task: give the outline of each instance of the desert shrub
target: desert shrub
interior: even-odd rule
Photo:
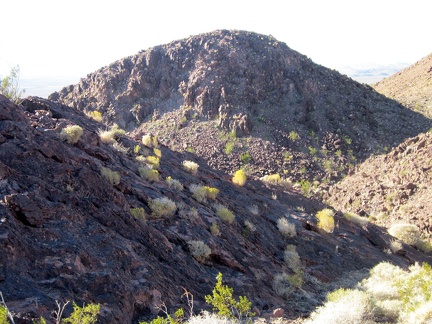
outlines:
[[[270,175],[264,175],[266,176],[259,178],[263,181],[269,183],[275,184],[279,184],[281,180],[281,178],[279,174],[272,174]]]
[[[224,150],[223,150],[226,155],[230,155],[233,152],[235,144],[234,142],[230,141],[231,142],[227,142],[225,146]]]
[[[111,185],[116,185],[120,183],[120,177],[119,173],[112,170],[108,168],[104,167],[102,167],[101,170],[101,175],[110,182]]]
[[[252,303],[248,300],[246,296],[240,296],[238,301],[233,296],[233,289],[230,287],[222,284],[223,276],[220,272],[216,277],[217,282],[213,290],[212,295],[206,295],[205,299],[208,304],[212,305],[214,310],[217,310],[219,315],[229,318],[236,318],[240,320],[256,315],[253,313],[251,313],[251,309]]]
[[[246,178],[246,174],[243,170],[239,170],[235,172],[233,177],[232,180],[233,183],[240,186],[244,186],[244,185],[246,182],[247,176]]]
[[[420,236],[420,231],[417,226],[410,224],[398,224],[391,226],[388,231],[390,235],[391,235],[402,241],[407,244],[412,246],[416,246],[421,239]]]
[[[140,208],[138,207],[136,208],[131,208],[130,210],[130,214],[134,217],[141,220],[145,221],[146,219],[146,213],[144,208]]]
[[[300,139],[300,137],[298,133],[294,131],[290,131],[288,138],[293,141],[296,141]]]
[[[396,240],[392,240],[390,243],[389,247],[391,251],[391,252],[396,253],[402,249],[403,248],[402,244],[398,241]]]
[[[187,171],[193,174],[196,174],[199,167],[199,165],[192,161],[186,160],[182,162],[182,167]]]
[[[189,189],[193,195],[193,198],[197,200],[198,202],[202,202],[206,201],[207,198],[214,200],[216,199],[219,192],[218,188],[213,188],[208,186],[204,186],[196,184],[192,184]]]
[[[231,225],[235,218],[235,216],[229,209],[222,205],[218,204],[215,205],[216,213],[222,220],[227,222]]]
[[[11,69],[10,74],[4,78],[0,78],[0,93],[10,100],[17,104],[19,104],[21,100],[21,96],[24,94],[25,90],[19,90],[19,81],[20,69],[18,65]]]
[[[254,204],[255,205],[249,205],[248,208],[249,212],[253,215],[258,216],[259,214],[259,209],[258,205]]]
[[[220,234],[220,230],[218,225],[214,221],[210,227],[210,231],[213,236],[218,236]]]
[[[160,178],[159,179],[159,174],[158,170],[145,166],[141,167],[139,167],[138,170],[139,173],[142,178],[148,181],[158,182]]]
[[[176,205],[173,201],[166,197],[162,197],[162,198],[151,199],[149,202],[149,206],[152,211],[152,216],[156,218],[166,218],[170,217],[174,215],[177,209]]]
[[[347,212],[343,214],[346,219],[363,227],[364,226],[365,226],[369,223],[368,218],[364,217],[362,217],[354,213],[350,212]]]
[[[211,252],[211,250],[209,246],[202,241],[194,240],[187,242],[189,250],[191,254],[198,262],[202,262],[210,256]]]
[[[184,189],[183,186],[179,180],[175,179],[174,179],[170,176],[169,175],[166,179],[166,182],[170,189],[171,188],[180,191],[182,191]]]
[[[284,273],[276,274],[273,279],[272,286],[273,290],[277,295],[282,297],[287,298],[297,289],[301,288],[303,280],[303,271],[299,271],[291,275]]]
[[[277,227],[281,234],[288,237],[295,237],[297,234],[295,225],[291,223],[285,218],[279,218],[277,222]]]
[[[78,142],[80,138],[83,133],[83,129],[80,126],[76,125],[71,125],[71,126],[64,127],[60,133],[60,139],[67,142],[69,144],[74,144]]]
[[[247,231],[251,232],[255,232],[256,230],[256,226],[251,222],[247,220],[244,223],[247,230]]]
[[[98,111],[90,111],[86,113],[87,116],[98,122],[102,122],[103,118],[102,113]]]
[[[359,290],[349,290],[341,289],[328,295],[327,300],[324,306],[320,307],[314,312],[306,323],[326,324],[367,323],[375,323],[373,316],[373,312],[374,306],[367,293]]]
[[[157,148],[159,145],[158,140],[156,136],[153,136],[149,134],[147,134],[142,137],[142,141],[143,145],[144,145],[150,148]]]
[[[156,169],[159,168],[160,164],[160,158],[156,156],[150,156],[146,157],[146,162],[152,166],[152,168]]]
[[[159,158],[163,157],[162,156],[162,151],[158,148],[155,147],[153,150],[155,156]]]
[[[193,316],[188,319],[187,324],[238,324],[238,320],[232,319],[222,316],[208,312],[204,311],[202,313]]]
[[[112,145],[115,150],[123,154],[128,154],[129,152],[129,148],[125,147],[124,145],[120,143],[115,141]]]
[[[117,124],[113,124],[109,129],[105,130],[100,129],[99,128],[98,133],[100,140],[104,143],[109,143],[109,144],[113,143],[118,139],[125,135],[125,131],[119,128]]]
[[[8,324],[8,315],[7,310],[4,306],[0,305],[0,324]]]
[[[295,245],[288,245],[285,250],[284,253],[284,260],[288,267],[297,273],[301,270],[301,260]]]
[[[318,222],[317,226],[324,231],[328,233],[332,233],[334,229],[334,212],[330,209],[323,209],[316,214],[317,219],[318,217]]]
[[[79,324],[92,324],[97,322],[97,317],[100,311],[100,305],[98,304],[89,304],[82,307],[82,308],[75,303],[73,303],[73,311],[71,315],[69,317],[62,320],[62,323]]]

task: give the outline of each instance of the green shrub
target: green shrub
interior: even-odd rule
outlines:
[[[244,164],[250,163],[252,159],[251,155],[247,152],[240,154],[240,161]]]
[[[323,209],[316,214],[317,219],[318,217],[318,222],[317,226],[324,231],[328,233],[332,233],[334,229],[335,224],[334,223],[334,212],[330,209]]]
[[[0,305],[0,324],[8,324],[8,315],[7,310],[4,306]]]
[[[21,96],[24,94],[25,90],[19,90],[19,78],[20,70],[19,66],[14,66],[11,70],[9,75],[3,78],[0,78],[0,93],[10,100],[17,104],[19,104],[21,100]]]
[[[157,148],[159,145],[158,140],[156,136],[153,136],[149,134],[147,134],[142,137],[142,141],[143,145],[144,145],[150,148]]]
[[[210,256],[211,252],[211,250],[209,246],[202,241],[194,240],[187,242],[189,250],[191,254],[198,262],[202,262]]]
[[[218,225],[214,221],[210,227],[210,231],[213,236],[218,236],[220,234],[220,230]]]
[[[285,273],[276,274],[273,279],[272,286],[273,290],[277,295],[282,297],[287,298],[297,289],[301,288],[303,280],[303,273],[304,272],[300,271],[293,274],[294,275],[289,275]]]
[[[156,169],[159,168],[160,162],[160,158],[156,156],[150,156],[146,157],[146,162],[152,166],[152,168]]]
[[[251,309],[252,303],[248,300],[246,296],[240,296],[238,301],[233,296],[233,289],[228,286],[222,284],[222,273],[218,273],[216,277],[217,282],[213,290],[212,295],[206,295],[205,299],[208,304],[212,305],[214,310],[217,310],[219,315],[230,318],[236,318],[242,320],[245,318],[251,317],[255,315],[254,313],[251,313]]]
[[[134,217],[141,220],[145,221],[146,219],[146,213],[144,208],[131,208],[130,210],[130,214]]]
[[[216,213],[222,220],[227,222],[231,225],[235,218],[235,216],[229,209],[222,205],[218,204],[215,205]]]
[[[182,165],[185,170],[193,174],[196,174],[199,167],[199,165],[192,161],[186,160],[182,162]]]
[[[88,111],[90,112],[86,112],[86,115],[90,118],[91,118],[96,121],[98,122],[102,122],[103,118],[102,113],[99,111]]]
[[[142,167],[139,167],[138,170],[139,173],[142,178],[148,181],[158,182],[160,179],[158,170],[150,168],[146,166]]]
[[[162,198],[151,199],[149,202],[149,206],[152,211],[152,216],[156,218],[166,218],[170,217],[174,215],[177,209],[176,203],[166,197],[162,197]]]
[[[62,322],[72,324],[92,324],[97,322],[97,317],[100,311],[100,305],[98,304],[89,304],[81,308],[75,303],[73,303],[73,312],[69,317],[62,320]]]
[[[281,182],[281,178],[279,174],[272,174],[270,175],[266,175],[263,177],[261,177],[261,179],[262,181],[274,184],[279,184]]]
[[[110,182],[111,185],[116,185],[120,183],[120,176],[118,172],[112,171],[112,170],[108,168],[102,167],[101,170],[101,175]]]
[[[223,150],[226,155],[230,155],[233,151],[235,143],[231,141],[229,142],[227,142],[225,146],[224,150]]]
[[[294,131],[291,131],[289,134],[288,138],[293,141],[296,141],[300,139],[300,137],[298,133]]]
[[[246,174],[243,170],[239,170],[235,172],[233,177],[232,180],[233,183],[240,186],[244,186],[244,183],[245,185],[247,179]]]
[[[80,138],[83,133],[83,129],[80,126],[76,125],[66,126],[60,133],[60,136],[61,140],[65,141],[70,144],[74,144],[78,142]]]
[[[213,188],[208,186],[204,186],[196,184],[192,184],[189,189],[193,195],[193,198],[197,200],[198,202],[202,202],[206,201],[207,198],[214,200],[216,199],[219,192],[218,188]]]

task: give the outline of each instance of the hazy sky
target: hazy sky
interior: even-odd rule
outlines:
[[[135,54],[140,50],[190,36],[219,29],[241,29],[271,35],[320,64],[332,68],[337,68],[345,65],[374,64],[413,63],[432,52],[431,32],[432,28],[432,0],[369,0],[353,1],[319,0],[237,1],[233,0],[201,1],[178,0],[174,1],[136,1],[128,0],[116,1],[76,0],[70,1],[52,0],[0,0],[0,19],[2,34],[0,44],[0,75],[7,75],[12,66],[19,65],[21,70],[21,78],[69,76],[83,77],[99,68],[126,56]]]

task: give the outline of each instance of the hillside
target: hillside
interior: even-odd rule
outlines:
[[[304,194],[310,194],[309,187],[324,187],[340,179],[357,163],[376,153],[380,153],[432,127],[431,120],[374,91],[369,87],[317,64],[272,37],[244,31],[219,30],[154,47],[117,61],[90,74],[78,83],[51,95],[50,99],[76,108],[84,112],[100,111],[106,123],[116,123],[121,127],[133,132],[136,139],[147,133],[159,136],[159,140],[173,150],[193,152],[206,160],[211,167],[231,173],[242,166],[249,174],[261,177],[268,174],[279,173],[292,182],[308,181]]]
[[[421,113],[432,119],[432,54],[428,55],[414,64],[395,74],[373,85],[373,88],[384,95],[400,102],[405,106],[413,110]]]
[[[432,231],[432,222],[431,218],[432,202],[432,133],[428,132],[407,140],[385,155],[375,156],[370,158],[359,166],[352,175],[348,176],[340,183],[331,188],[327,201],[333,206],[342,210],[354,212],[364,216],[373,216],[378,224],[388,227],[397,223],[409,223],[417,225],[426,237],[431,237]]]
[[[111,143],[96,133],[103,126],[75,109],[44,99],[29,96],[19,107],[0,95],[0,289],[10,310],[15,314],[16,323],[28,323],[42,315],[49,321],[53,320],[52,311],[56,309],[56,301],[72,300],[79,304],[97,303],[101,305],[100,323],[136,323],[157,313],[156,306],[164,300],[170,312],[182,306],[180,297],[184,287],[194,295],[194,311],[210,308],[204,302],[204,295],[211,293],[218,272],[223,273],[225,283],[234,288],[236,295],[248,295],[256,312],[263,316],[278,307],[284,308],[286,319],[306,316],[322,302],[326,292],[335,288],[353,286],[372,267],[382,261],[389,261],[404,268],[413,262],[432,261],[430,256],[404,245],[404,253],[385,253],[393,240],[384,230],[372,224],[362,226],[349,222],[337,212],[335,216],[336,227],[332,233],[326,233],[317,226],[316,212],[326,207],[320,202],[306,198],[292,190],[249,179],[243,188],[233,184],[229,175],[208,167],[201,158],[188,152],[180,153],[161,145],[159,151],[150,149],[119,131]],[[154,153],[160,156],[159,177],[151,180],[144,171]],[[191,192],[197,184],[219,189],[217,195],[201,199]],[[290,286],[287,275],[297,274],[302,275],[301,289]],[[215,207],[216,203],[229,209],[236,218],[222,218]],[[195,175],[181,166],[186,159],[200,164]],[[288,246],[298,254],[295,273],[293,265],[285,255]],[[83,131],[80,137],[65,131],[69,125],[79,125]],[[193,241],[202,241],[210,250],[195,249]],[[155,207],[155,202],[164,197],[165,209]],[[72,311],[69,303],[64,315]]]

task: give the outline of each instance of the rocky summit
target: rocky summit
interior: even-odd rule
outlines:
[[[242,186],[234,184],[228,174],[208,167],[203,159],[189,152],[175,152],[153,140],[151,149],[116,128],[116,135],[109,140],[102,136],[103,125],[89,118],[79,110],[45,99],[29,97],[18,106],[0,95],[0,251],[0,290],[9,309],[14,315],[15,323],[30,323],[42,315],[49,323],[54,322],[53,311],[57,309],[56,302],[74,301],[79,305],[94,303],[102,305],[98,323],[133,323],[154,317],[161,302],[166,304],[170,312],[182,306],[182,295],[186,288],[194,297],[194,310],[210,309],[203,297],[211,293],[217,273],[223,273],[225,283],[234,289],[235,294],[248,296],[257,315],[265,316],[277,308],[283,308],[286,319],[304,317],[323,301],[326,292],[336,288],[354,286],[367,270],[383,260],[404,267],[415,262],[432,261],[430,256],[407,245],[397,253],[387,253],[393,239],[381,228],[371,223],[360,225],[346,219],[335,209],[335,230],[323,230],[316,217],[316,212],[329,207],[318,201],[306,198],[292,189],[250,179]],[[296,273],[302,279],[290,284],[285,278]],[[213,194],[200,195],[197,188],[204,188]],[[152,170],[158,177],[148,177],[147,170]],[[70,314],[72,308],[70,303],[63,314]],[[147,166],[152,161],[153,170]]]
[[[279,173],[292,182],[309,181],[317,186],[334,182],[346,175],[353,166],[375,153],[381,153],[432,127],[431,120],[374,91],[371,87],[354,81],[346,76],[317,64],[273,37],[244,31],[219,30],[154,47],[117,61],[90,74],[79,82],[51,95],[50,99],[88,113],[95,111],[101,112],[106,123],[115,123],[129,131],[134,131],[137,138],[146,133],[157,135],[162,143],[175,150],[193,152],[204,159],[214,168],[232,173],[241,167],[251,175],[262,176]]]

